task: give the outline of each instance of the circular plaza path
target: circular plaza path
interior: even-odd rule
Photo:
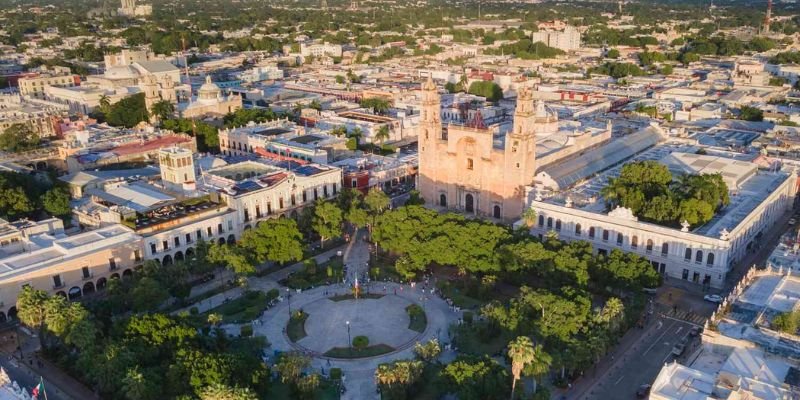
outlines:
[[[301,351],[312,357],[314,369],[328,371],[332,368],[341,368],[345,376],[346,392],[342,399],[370,399],[377,398],[374,372],[378,365],[400,359],[414,358],[413,348],[415,343],[438,339],[443,348],[449,342],[448,327],[458,319],[459,313],[453,311],[446,302],[423,287],[380,282],[371,284],[370,292],[384,295],[377,299],[364,298],[357,300],[332,301],[329,297],[351,293],[349,286],[335,285],[320,287],[301,292],[292,291],[290,303],[286,298],[284,291],[283,301],[266,311],[259,325],[255,326],[256,334],[265,336],[270,343],[273,351]],[[370,345],[385,344],[395,348],[392,352],[379,356],[355,359],[337,359],[325,357],[324,353],[334,347],[348,347],[347,321],[350,321],[350,338],[360,335],[369,337]],[[289,302],[293,311],[303,309],[308,315],[305,325],[306,336],[295,343],[290,342],[285,330],[290,317]],[[424,308],[428,324],[423,332],[417,332],[409,329],[409,318],[405,308],[411,304],[417,304]]]

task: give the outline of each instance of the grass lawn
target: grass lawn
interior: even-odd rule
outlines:
[[[242,296],[203,313],[198,315],[204,321],[207,319],[208,315],[213,313],[220,314],[223,318],[223,323],[240,323],[252,321],[258,317],[264,309],[268,308],[268,302],[267,295],[261,291],[248,291]]]
[[[353,294],[343,294],[345,295],[340,295],[329,297],[330,300],[336,302],[348,300],[354,300],[355,298]],[[359,295],[359,299],[378,299],[383,297],[383,294],[369,293],[363,293]]]
[[[292,392],[290,384],[281,382],[278,378],[269,384],[269,389],[265,398],[272,400],[292,400],[298,398]],[[323,381],[315,393],[313,399],[316,400],[336,400],[340,399],[340,395],[335,384],[331,382],[327,382]]]
[[[297,312],[294,312],[287,325],[287,335],[292,342],[296,342],[307,336],[304,327],[305,322],[308,318],[308,314],[304,312],[299,314],[299,316]]]
[[[406,310],[409,315],[410,319],[409,325],[408,329],[418,332],[424,332],[427,325],[427,318],[424,312],[411,313],[411,309],[418,306],[413,304],[406,307]]]
[[[339,281],[342,274],[343,264],[342,257],[335,256],[323,263],[318,265],[312,263],[312,266],[308,266],[296,272],[287,278],[279,282],[289,288],[305,290],[314,287],[331,284]],[[331,271],[327,271],[330,266]]]
[[[361,350],[352,349],[348,347],[336,347],[329,350],[323,355],[327,357],[346,359],[370,357],[385,354],[396,350],[392,347],[384,344],[375,345],[369,346]]]

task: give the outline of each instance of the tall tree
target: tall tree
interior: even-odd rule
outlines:
[[[532,342],[528,336],[519,336],[508,344],[508,355],[511,360],[512,383],[511,390],[511,399],[513,400],[515,392],[516,382],[520,379],[523,369],[534,360],[534,350]]]
[[[35,133],[31,127],[27,124],[19,123],[15,123],[6,129],[0,136],[0,150],[11,152],[21,152],[36,149],[39,145],[41,141],[39,135]]]
[[[150,112],[151,116],[156,117],[159,121],[164,121],[172,117],[175,111],[175,107],[173,103],[165,100],[160,100],[152,105]]]
[[[325,240],[332,238],[340,237],[342,232],[342,223],[343,219],[341,209],[331,202],[323,201],[319,201],[316,205],[312,226],[315,232],[320,235],[321,245],[324,245]]]
[[[548,372],[552,363],[552,357],[543,350],[542,344],[538,344],[533,347],[533,358],[531,362],[526,365],[523,371],[524,375],[532,377],[534,385],[533,390],[535,394],[537,390],[537,379]]]
[[[289,218],[267,219],[259,224],[256,228],[245,231],[237,245],[258,264],[268,261],[283,263],[302,260],[303,255],[302,234],[294,220]]]

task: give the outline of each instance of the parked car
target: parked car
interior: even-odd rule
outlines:
[[[649,384],[643,384],[637,389],[636,394],[637,398],[645,398],[648,396],[651,389],[651,385]]]
[[[791,218],[788,222],[789,225],[791,226],[796,224],[796,220],[795,218]]]
[[[684,342],[680,342],[675,345],[672,350],[672,354],[677,357],[683,354],[684,350],[685,352],[686,345]]]
[[[694,337],[698,336],[702,330],[702,328],[698,326],[696,326],[692,328],[689,333],[689,336]]]
[[[715,303],[721,303],[723,300],[722,296],[714,294],[709,294],[711,295],[705,295],[703,300]]]

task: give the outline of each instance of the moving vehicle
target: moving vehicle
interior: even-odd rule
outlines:
[[[703,300],[715,303],[721,303],[723,300],[722,296],[714,294],[709,294],[711,295],[705,295]]]
[[[677,357],[681,355],[682,355],[685,350],[686,344],[683,342],[681,342],[676,344],[673,348],[671,353],[675,356]]]

